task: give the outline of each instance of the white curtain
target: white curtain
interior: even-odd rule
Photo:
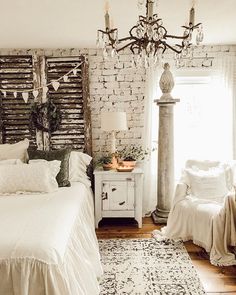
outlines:
[[[143,215],[150,215],[151,212],[154,211],[157,203],[157,145],[158,115],[157,106],[154,100],[160,98],[158,97],[159,79],[158,74],[160,70],[156,68],[148,68],[146,75],[145,95],[144,118],[144,125],[143,144],[144,148],[149,151],[149,155],[145,161],[143,166],[144,172],[144,186],[143,209]]]
[[[218,67],[218,75],[224,83],[226,94],[227,96],[231,98],[232,104],[232,124],[233,122],[232,129],[232,146],[233,158],[235,161],[236,157],[236,57],[234,56],[226,56],[223,58],[218,60],[217,69]]]

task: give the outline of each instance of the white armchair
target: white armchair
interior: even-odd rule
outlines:
[[[163,231],[166,237],[176,240],[180,239],[184,241],[191,240],[196,244],[204,248],[210,255],[210,260],[213,265],[236,265],[235,253],[229,251],[229,246],[236,246],[236,209],[235,190],[233,186],[233,166],[225,163],[205,161],[188,160],[186,164],[181,180],[177,185],[172,207],[169,216],[167,224]]]

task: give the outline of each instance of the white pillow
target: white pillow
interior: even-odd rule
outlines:
[[[58,171],[58,164],[59,166],[60,169],[61,162],[62,161],[56,160],[48,161],[44,159],[35,159],[33,160],[29,160],[29,164],[33,164],[42,163],[45,165],[47,165],[51,171],[52,175],[56,175],[54,176],[56,177],[60,170]]]
[[[0,194],[7,194],[27,192],[53,192],[58,189],[58,185],[56,180],[56,176],[60,170],[60,161],[50,161],[54,163],[49,164],[45,163],[24,164],[20,165],[0,165]],[[54,167],[50,169],[50,165]]]
[[[0,161],[0,165],[14,165],[23,164],[23,162],[19,159],[10,159],[6,160],[2,160]]]
[[[24,139],[24,140],[14,144],[0,144],[0,160],[13,159],[19,159],[23,162],[26,162],[28,157],[27,150],[29,146],[29,141],[28,139]]]
[[[189,185],[191,190],[191,194],[195,196],[196,197],[203,199],[220,199],[224,198],[228,191],[226,179],[225,170],[221,168],[217,167],[216,168],[212,168],[206,171],[204,170],[198,170],[198,171],[191,169],[185,169],[186,174],[188,178]]]
[[[87,167],[90,163],[92,159],[92,157],[84,153],[76,151],[72,151],[70,156],[69,165],[69,181],[74,182],[72,181],[78,182],[76,181],[82,182],[90,187],[91,183],[87,174]]]

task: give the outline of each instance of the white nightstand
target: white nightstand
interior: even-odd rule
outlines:
[[[140,168],[136,168],[131,172],[118,172],[114,170],[107,171],[101,170],[94,170],[95,182],[95,225],[97,229],[99,222],[102,218],[109,217],[133,217],[138,223],[138,227],[141,228],[142,226],[142,207],[143,185],[143,172]]]

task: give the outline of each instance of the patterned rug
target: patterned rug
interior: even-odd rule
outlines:
[[[120,294],[141,295],[143,294],[148,295],[158,294],[163,295],[199,295],[206,294],[203,288],[199,278],[183,243],[175,243],[168,241],[158,241],[153,238],[148,239],[121,239],[99,240],[100,252],[104,271],[104,275],[100,282],[101,290],[101,295],[116,295]]]

